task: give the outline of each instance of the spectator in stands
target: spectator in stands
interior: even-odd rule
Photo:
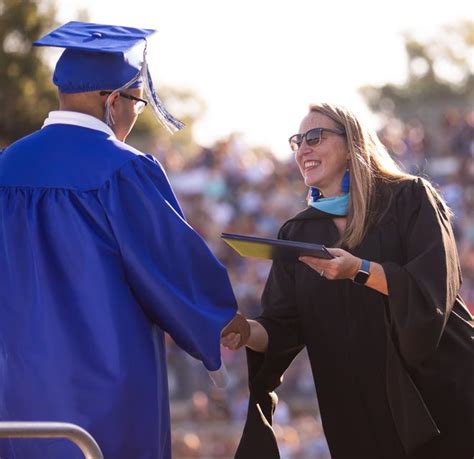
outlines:
[[[247,343],[241,343],[240,336],[232,333],[222,338],[223,344],[232,349],[247,344],[249,362],[250,404],[246,427],[236,458],[272,458],[277,456],[275,439],[268,427],[275,403],[271,391],[280,384],[280,377],[297,354],[306,346],[312,367],[327,439],[333,457],[436,459],[470,459],[474,453],[474,379],[473,318],[458,294],[461,276],[449,209],[428,181],[402,172],[391,159],[378,139],[346,108],[329,104],[313,105],[290,142],[306,185],[311,189],[309,207],[283,225],[279,237],[284,239],[324,243],[335,258],[330,260],[302,257],[296,263],[274,261],[262,298],[263,313],[256,321],[250,321],[251,333]]]

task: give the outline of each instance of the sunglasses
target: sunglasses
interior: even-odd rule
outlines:
[[[344,131],[339,129],[321,128],[313,128],[302,134],[295,134],[289,138],[289,143],[291,148],[294,152],[298,151],[304,139],[306,139],[306,143],[310,146],[314,146],[320,144],[321,142],[323,132],[330,132],[342,136],[346,135]]]
[[[137,114],[140,114],[144,110],[148,103],[149,102],[143,99],[123,92],[119,92],[118,94],[122,97],[126,99],[131,100],[134,102],[135,109]],[[100,96],[106,95],[110,95],[114,91],[100,91]]]

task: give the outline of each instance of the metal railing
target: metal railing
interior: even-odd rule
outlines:
[[[55,438],[68,439],[80,448],[86,459],[104,459],[101,451],[98,445],[92,436],[85,430],[75,424],[54,422],[0,422],[0,438]]]

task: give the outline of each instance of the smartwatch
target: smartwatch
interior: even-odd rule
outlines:
[[[370,275],[370,262],[364,259],[362,259],[361,265],[359,270],[353,279],[353,282],[360,285],[365,285]]]

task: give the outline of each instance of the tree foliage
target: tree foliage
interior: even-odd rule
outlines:
[[[54,6],[50,3],[43,2],[41,8],[39,2],[34,0],[0,0],[0,107],[0,145],[6,145],[40,127],[47,113],[57,105],[56,98],[56,92],[51,81],[51,72],[48,66],[42,61],[39,50],[31,45],[33,41],[55,26],[55,18],[56,12]]]
[[[474,102],[474,82],[472,57],[474,52],[474,21],[465,21],[457,24],[445,26],[434,39],[424,42],[417,40],[409,33],[405,34],[405,46],[407,57],[407,82],[402,85],[387,84],[380,87],[361,87],[361,92],[371,108],[377,112],[382,112],[389,108],[398,116],[413,116],[424,110],[428,110],[427,105],[440,105],[448,103],[453,105],[466,107]]]

